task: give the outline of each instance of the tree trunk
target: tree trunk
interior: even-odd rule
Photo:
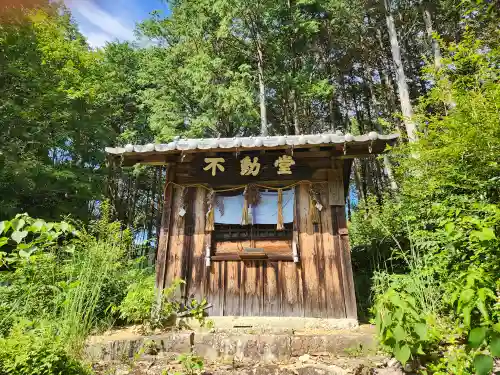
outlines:
[[[291,92],[293,109],[292,108],[293,114],[293,121],[295,134],[297,135],[301,134],[301,131],[299,123],[298,111],[298,107],[295,88],[294,90],[293,88]]]
[[[382,38],[381,30],[377,27],[376,33],[381,52],[380,56],[379,69],[378,69],[381,76],[381,79],[386,87],[387,91],[387,97],[388,111],[390,115],[395,111],[397,106],[396,101],[396,92],[390,72],[390,64],[386,55],[385,51],[385,47]]]
[[[433,38],[433,30],[431,13],[424,1],[423,17],[427,35],[431,43],[432,50],[434,57],[434,64],[436,69],[439,70],[441,67],[441,53],[438,41]]]
[[[382,127],[378,121],[372,117],[372,113],[369,102],[368,93],[370,94],[371,101],[377,114],[380,110],[379,106],[373,87],[373,82],[369,73],[365,77],[367,84],[367,90],[365,98],[365,107],[370,123],[374,124],[375,130],[380,134],[384,133]],[[384,173],[389,181],[390,187],[392,191],[396,191],[398,187],[393,174],[392,165],[389,158],[388,158],[387,154],[383,154],[383,161]],[[365,68],[365,73],[369,70]]]
[[[359,159],[355,159],[353,162],[354,178],[358,194],[358,200],[360,200],[367,204],[365,192],[364,191],[362,182],[362,178],[360,170],[361,168],[361,164]]]
[[[352,92],[351,94],[354,107],[355,116],[358,124],[358,129],[360,134],[364,134],[365,132],[364,120],[362,115],[362,111],[358,108],[358,100],[355,92],[356,88],[354,87],[352,88]]]
[[[283,123],[285,131],[285,134],[288,135],[290,134],[290,120],[288,98],[289,96],[288,91],[285,91],[282,102],[283,112]]]
[[[409,141],[413,142],[417,140],[416,129],[415,123],[413,121],[413,111],[410,99],[408,85],[406,81],[406,77],[403,66],[401,54],[401,50],[395,26],[395,22],[390,9],[389,0],[384,0],[384,4],[386,16],[386,20],[390,42],[393,60],[396,70],[396,77],[403,119],[408,137]]]
[[[257,60],[258,67],[259,89],[260,114],[261,118],[261,136],[268,136],[267,115],[266,101],[265,92],[265,85],[263,67],[263,58],[262,49],[259,40],[257,44],[258,62]]]

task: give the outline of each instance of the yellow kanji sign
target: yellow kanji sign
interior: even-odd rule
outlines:
[[[257,176],[260,170],[261,165],[258,160],[258,157],[254,157],[253,160],[248,156],[247,156],[241,160],[241,170],[240,175],[244,176],[246,175],[250,175]]]
[[[204,160],[206,164],[208,165],[202,169],[205,171],[207,171],[211,169],[212,176],[216,176],[216,170],[218,169],[222,172],[226,171],[225,170],[224,166],[221,164],[225,162],[225,158],[205,158]]]
[[[291,167],[291,166],[296,164],[292,157],[287,155],[282,155],[284,156],[281,156],[275,161],[274,166],[278,168],[277,174],[281,175],[286,174],[292,174]]]

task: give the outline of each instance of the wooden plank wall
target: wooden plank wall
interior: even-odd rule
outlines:
[[[207,190],[200,187],[189,187],[184,192],[179,188],[173,189],[170,230],[161,232],[169,234],[168,249],[166,253],[166,286],[177,276],[187,281],[182,291],[184,297],[206,298],[214,306],[208,311],[210,315],[243,316],[285,316],[334,318],[357,317],[344,207],[329,205],[330,190],[325,183],[324,188],[320,189],[320,199],[324,207],[321,211],[319,223],[313,224],[309,210],[309,185],[299,185],[296,189],[296,209],[300,263],[296,264],[290,261],[212,261],[210,267],[205,267],[205,248],[211,241],[211,234],[205,232],[205,219]],[[178,214],[181,207],[185,208],[186,214],[182,217]]]

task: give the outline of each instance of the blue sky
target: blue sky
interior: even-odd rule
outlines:
[[[160,0],[64,0],[66,4],[71,10],[74,20],[78,23],[80,31],[87,37],[89,44],[93,47],[99,47],[104,46],[106,42],[117,40],[123,41],[135,39],[134,32],[136,23],[148,18],[149,13],[154,10],[161,10],[166,14],[168,13],[166,4]]]

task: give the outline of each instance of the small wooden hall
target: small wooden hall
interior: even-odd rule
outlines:
[[[392,144],[398,139],[398,134],[382,135],[374,132],[358,136],[337,132],[332,134],[196,139],[179,139],[167,144],[130,145],[105,149],[110,159],[123,165],[145,164],[166,166],[167,174],[156,260],[156,285],[162,289],[177,277],[186,281],[182,291],[184,297],[206,298],[211,306],[207,311],[210,316],[258,316],[357,319],[356,303],[347,226],[345,204],[353,158],[384,152],[387,144]]]

